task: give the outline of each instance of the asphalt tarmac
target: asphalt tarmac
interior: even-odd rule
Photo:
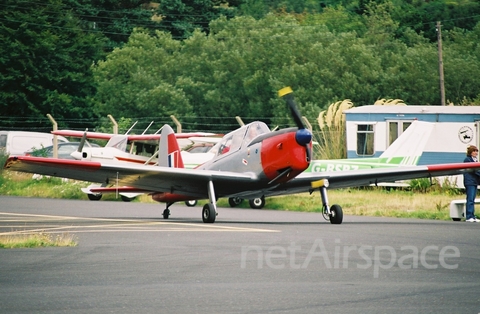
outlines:
[[[342,225],[332,225],[322,219],[322,214],[264,210],[220,208],[215,224],[204,224],[201,220],[201,206],[172,205],[170,220],[162,219],[163,204],[150,204],[101,201],[97,202],[0,196],[0,235],[15,233],[42,232],[74,235],[78,243],[77,247],[21,249],[0,249],[0,313],[480,313],[480,223],[346,216]]]

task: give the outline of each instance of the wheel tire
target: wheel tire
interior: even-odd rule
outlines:
[[[123,195],[122,195],[121,196],[122,201],[126,202],[130,202],[136,198],[134,197],[131,198]]]
[[[197,200],[187,200],[189,201],[185,201],[186,206],[190,207],[194,207],[197,203]]]
[[[260,209],[264,207],[265,205],[265,199],[263,196],[259,198],[250,199],[249,202],[249,204],[252,209]]]
[[[330,220],[331,224],[341,224],[343,220],[343,211],[340,205],[335,205],[332,205],[330,209],[331,214],[330,215]]]
[[[102,194],[87,194],[89,200],[93,201],[97,201],[101,199],[102,198]]]
[[[169,209],[165,209],[162,214],[164,219],[168,219],[170,215],[170,211]]]
[[[204,223],[214,223],[216,218],[216,212],[214,207],[212,204],[208,203],[209,204],[205,204],[202,211],[202,218]]]
[[[230,207],[235,207],[241,204],[243,200],[244,199],[242,199],[238,197],[232,197],[228,199],[228,200]]]

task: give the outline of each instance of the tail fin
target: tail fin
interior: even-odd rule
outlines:
[[[115,134],[117,135],[114,135],[110,138],[105,147],[111,147],[116,148],[122,151],[127,151],[128,136],[126,135],[121,135]]]
[[[401,165],[416,165],[418,162],[423,152],[433,130],[435,125],[434,123],[419,121],[414,121],[385,151],[380,157],[386,162]]]
[[[180,150],[175,134],[173,130],[169,125],[165,124],[162,129],[161,136],[159,142],[158,166],[178,168],[184,168],[184,165]]]

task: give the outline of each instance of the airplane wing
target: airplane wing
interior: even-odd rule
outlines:
[[[317,188],[320,181],[327,179],[329,183],[329,188],[343,188],[419,178],[426,178],[439,176],[461,174],[468,171],[480,170],[480,163],[463,163],[443,164],[349,171],[333,172],[303,173],[291,180],[283,184],[273,185],[268,187],[260,186],[258,177],[252,173],[241,173],[235,172],[177,168],[139,165],[112,165],[86,161],[46,158],[25,156],[9,157],[4,168],[9,170],[27,172],[93,182],[105,183],[121,187],[126,186],[131,187],[129,191],[160,192],[166,192],[179,194],[199,199],[208,198],[207,186],[211,180],[215,187],[215,192],[218,197],[233,196],[245,197],[262,195],[267,196],[290,194],[312,191]]]
[[[183,138],[200,137],[198,138],[207,137],[214,137],[218,136],[221,138],[220,134],[201,132],[196,132],[194,133],[177,133],[174,135],[178,138]],[[143,141],[154,140],[158,141],[160,138],[160,134],[145,134],[143,135],[128,135],[127,137],[129,141]],[[69,137],[78,137],[80,138],[84,136],[85,131],[65,130],[58,130],[50,132],[55,135],[59,135]],[[86,139],[99,139],[108,140],[116,134],[105,133],[97,132],[86,132]]]
[[[7,158],[4,168],[14,171],[19,171],[67,178],[91,182],[105,183],[117,186],[126,186],[134,188],[138,191],[164,192],[175,193],[202,199],[208,198],[208,185],[211,180],[214,184],[216,193],[220,196],[231,194],[236,191],[245,191],[256,187],[258,179],[253,173],[240,173],[224,171],[217,171],[140,165],[127,164],[123,165],[102,164],[98,162],[23,156]]]

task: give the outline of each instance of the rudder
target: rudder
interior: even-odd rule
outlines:
[[[183,160],[181,155],[181,151],[173,129],[167,124],[165,124],[162,129],[161,136],[159,142],[158,162],[158,166],[167,167],[180,168],[184,168]]]

